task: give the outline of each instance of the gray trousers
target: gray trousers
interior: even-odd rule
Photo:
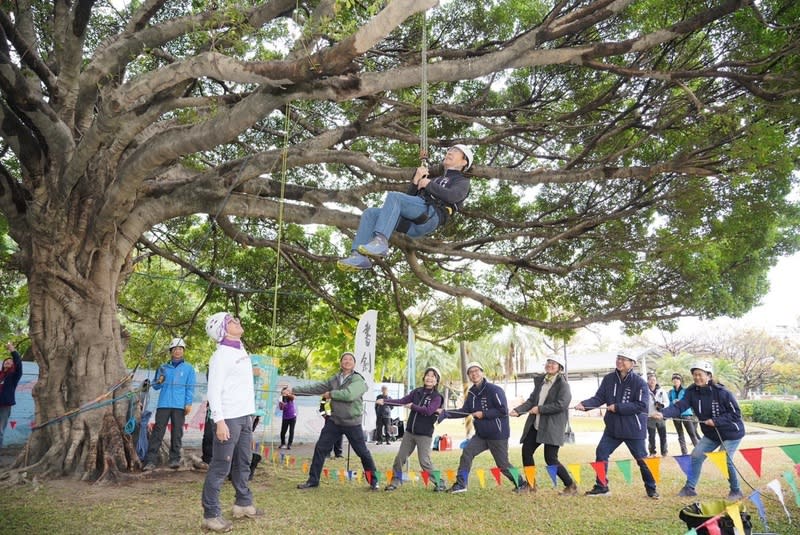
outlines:
[[[253,504],[253,497],[248,485],[248,480],[250,472],[253,417],[249,415],[236,418],[224,420],[230,431],[230,439],[224,442],[220,442],[215,433],[213,438],[212,457],[202,491],[202,504],[204,511],[204,518],[212,518],[221,516],[220,495],[221,486],[229,474],[235,491],[235,504],[241,506],[248,506]]]
[[[398,452],[394,460],[392,471],[393,471],[392,482],[397,484],[402,482],[402,474],[403,466],[413,452],[415,448],[417,449],[419,466],[431,475],[435,469],[431,460],[432,436],[416,435],[405,431]]]
[[[508,439],[494,440],[490,440],[474,435],[469,441],[462,453],[459,463],[457,474],[457,483],[466,488],[473,460],[477,455],[488,449],[501,472],[517,487],[524,481],[524,475],[520,473],[518,482],[509,469],[512,467],[509,460],[508,453]]]

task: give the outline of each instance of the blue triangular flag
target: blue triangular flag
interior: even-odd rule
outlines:
[[[691,455],[685,454],[686,455],[674,456],[674,458],[688,479],[691,477],[692,468],[691,465]]]
[[[547,468],[548,474],[549,474],[553,484],[553,488],[557,487],[557,478],[556,480],[557,475],[558,465],[548,465]]]
[[[766,512],[761,498],[760,491],[756,490],[748,497],[753,503],[756,507],[760,518],[764,526],[765,530],[769,530],[766,517]]]

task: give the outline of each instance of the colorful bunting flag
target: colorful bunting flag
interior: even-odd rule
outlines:
[[[762,523],[763,523],[765,530],[769,530],[766,516],[766,512],[761,496],[760,491],[756,490],[749,496],[749,498],[755,506],[757,510]]]
[[[741,517],[739,503],[734,503],[726,506],[726,512],[733,522],[735,530],[737,535],[745,535],[745,533]]]
[[[647,466],[652,474],[656,484],[660,484],[660,469],[661,457],[653,457],[651,458],[645,458],[644,461]]]
[[[709,459],[713,462],[722,473],[725,479],[729,479],[729,473],[727,463],[727,452],[723,450],[724,451],[710,452],[706,454]]]
[[[597,461],[590,463],[596,474],[598,481],[604,486],[608,485],[605,462],[601,461]]]
[[[427,487],[429,482],[430,476],[430,475],[427,471],[423,470],[421,473],[422,478],[425,486]],[[434,472],[434,477],[438,480],[437,474],[438,470]]]
[[[392,469],[388,469],[390,470],[386,470],[385,474],[386,478],[385,481],[390,481],[394,478],[394,474]],[[395,479],[402,480],[402,474],[398,472],[398,477]]]
[[[619,460],[615,461],[617,466],[623,474],[626,483],[631,484],[632,482],[632,473],[631,460],[627,459],[628,460]]]
[[[698,535],[697,530],[696,532],[695,528],[691,528],[685,535]]]
[[[449,469],[445,472],[448,480],[451,484],[455,482],[456,480],[456,475],[455,470],[451,469]],[[466,481],[466,476],[464,478]]]
[[[344,482],[346,478],[345,471],[344,469],[340,469],[338,472],[338,477],[339,481],[343,483]]]
[[[740,449],[739,451],[745,459],[751,466],[758,477],[761,477],[762,473],[762,458],[763,448],[759,447],[760,448],[748,448]]]
[[[478,469],[477,472],[480,488],[485,488],[485,471],[482,469]]]
[[[17,421],[15,420],[11,420],[10,422],[10,426],[12,430],[14,430],[17,424]],[[12,394],[13,396],[13,393]]]
[[[531,487],[536,487],[536,466],[525,466],[524,468],[526,479],[528,483]]]
[[[581,465],[576,463],[574,464],[569,464],[567,467],[574,480],[576,485],[579,486],[581,485]]]
[[[795,463],[800,463],[800,444],[795,444],[793,445],[786,445],[780,446],[781,450]]]
[[[520,485],[520,474],[519,470],[515,467],[509,467],[509,472],[511,475],[515,483],[515,487]]]
[[[719,516],[715,516],[710,519],[704,523],[701,527],[705,527],[709,535],[721,535],[719,523]]]
[[[675,456],[673,457],[676,461],[683,472],[687,478],[691,478],[691,455],[687,454],[685,455]]]
[[[552,481],[554,489],[555,488],[557,487],[557,477],[558,465],[548,465],[547,468],[548,473]]]
[[[413,470],[409,470],[407,476],[409,481],[413,483],[415,483],[417,480],[417,474]]]
[[[490,470],[495,480],[497,485],[500,486],[501,484],[500,475],[501,473],[499,467],[494,467]]]
[[[329,478],[329,469],[327,468],[323,468],[323,475],[326,479]]]
[[[780,484],[779,480],[775,479],[768,483],[767,487],[775,493],[779,501],[783,507],[788,519],[791,523],[791,517],[789,512],[785,504],[782,490]]]
[[[308,474],[309,470],[309,463],[307,462],[303,462],[302,467],[302,471],[304,474]]]

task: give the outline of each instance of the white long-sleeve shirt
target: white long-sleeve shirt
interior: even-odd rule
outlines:
[[[215,423],[225,419],[230,419],[255,414],[255,399],[252,362],[249,355],[243,348],[239,349],[223,345],[218,345],[209,362],[208,391],[207,395],[212,418]]]

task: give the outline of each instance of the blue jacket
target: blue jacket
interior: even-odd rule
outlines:
[[[607,433],[616,439],[645,439],[647,435],[647,417],[649,398],[649,392],[647,384],[643,378],[633,371],[629,372],[623,380],[616,370],[604,377],[595,395],[588,399],[581,402],[584,407],[591,409],[615,404],[616,412],[606,411],[604,418]]]
[[[194,389],[196,382],[195,371],[192,366],[184,361],[181,361],[177,366],[171,361],[159,367],[152,387],[156,390],[164,390],[160,393],[157,408],[183,409],[188,405],[192,404],[194,393]],[[164,382],[159,384],[159,377],[165,376]]]
[[[22,362],[20,354],[16,351],[12,351],[11,356],[14,363],[14,370],[9,376],[2,376],[2,369],[0,368],[0,392],[0,406],[12,406],[16,404],[15,399],[15,391],[22,375]],[[0,361],[0,366],[2,366],[2,361]]]
[[[700,427],[705,437],[717,443],[721,440],[732,440],[741,439],[745,433],[745,428],[738,403],[732,393],[721,385],[713,382],[702,388],[695,385],[687,387],[685,397],[663,410],[664,417],[669,418],[677,417],[688,408],[692,409],[700,422]],[[709,419],[713,420],[715,427],[706,426],[703,422]]]
[[[472,386],[469,390],[463,406],[456,415],[448,412],[443,413],[444,418],[463,418],[471,414],[482,410],[484,416],[480,419],[474,419],[473,424],[478,437],[488,440],[507,440],[510,436],[509,413],[505,392],[498,386],[485,379],[479,384]]]
[[[669,392],[669,397],[670,405],[674,405],[677,401],[683,399],[687,390],[681,385],[680,389],[678,391],[673,387]],[[693,412],[691,408],[688,408],[680,414],[680,416],[688,418],[692,416]]]

